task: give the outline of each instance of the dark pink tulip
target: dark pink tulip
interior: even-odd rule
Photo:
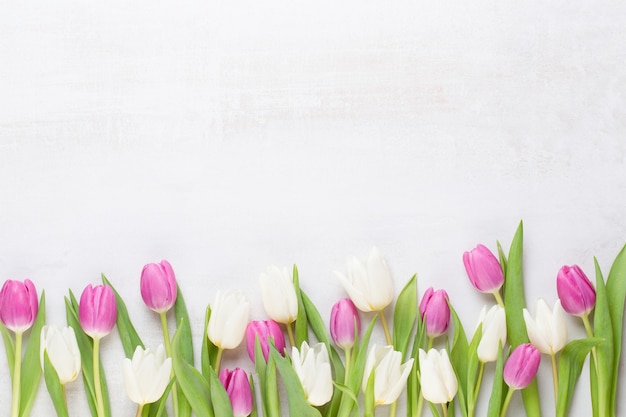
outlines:
[[[567,313],[577,316],[586,316],[593,310],[596,300],[596,293],[593,285],[579,266],[575,265],[571,266],[563,266],[559,271],[557,277],[557,292],[563,308]]]
[[[230,399],[234,417],[246,417],[252,412],[253,406],[253,397],[251,388],[247,373],[242,368],[236,368],[233,370],[223,369],[220,373],[219,378],[227,393]]]
[[[258,335],[261,349],[266,362],[268,359],[270,347],[269,340],[272,340],[274,345],[280,354],[284,356],[285,342],[284,336],[280,327],[274,320],[266,320],[264,321],[251,321],[246,328],[246,343],[249,356],[253,362],[255,361],[254,352],[256,338]]]
[[[541,358],[541,354],[531,343],[518,345],[513,351],[507,360],[504,367],[503,374],[504,381],[514,390],[523,389],[531,383],[537,373]]]
[[[81,326],[85,333],[95,339],[99,339],[107,335],[112,329],[116,322],[117,314],[116,300],[113,290],[108,286],[98,285],[93,287],[90,283],[84,290],[81,296],[79,304],[79,319]]]
[[[23,282],[12,280],[5,281],[0,292],[0,319],[6,327],[16,333],[22,333],[31,327],[38,313],[38,300],[36,288],[33,283],[28,278]]]
[[[474,250],[463,253],[463,262],[469,278],[473,286],[479,291],[485,293],[493,293],[498,291],[504,283],[504,277],[501,265],[491,251],[482,244],[478,244]]]
[[[428,337],[434,338],[443,334],[446,333],[450,320],[450,309],[448,303],[449,297],[445,290],[440,290],[434,291],[432,286],[425,291],[419,306],[422,319],[423,321],[425,318],[426,333]]]
[[[177,288],[175,275],[173,270],[168,261],[163,260],[159,263],[151,263],[144,266],[141,275],[140,284],[141,294],[145,304],[152,310],[158,313],[162,313],[168,311],[175,303],[177,296]]]
[[[361,330],[360,319],[356,307],[350,298],[343,298],[333,305],[331,312],[330,325],[330,333],[335,344],[343,349],[349,349],[354,345],[355,339],[355,335],[359,334]]]

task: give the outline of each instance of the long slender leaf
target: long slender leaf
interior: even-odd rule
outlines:
[[[457,376],[458,384],[458,394],[461,411],[464,416],[467,416],[468,408],[472,395],[468,390],[468,360],[469,356],[468,353],[469,347],[466,334],[457,313],[451,304],[448,302],[452,318],[454,331],[452,346],[450,355],[450,359]],[[470,384],[472,392],[475,385]]]
[[[487,417],[500,417],[503,402],[507,391],[505,391],[507,387],[505,386],[503,378],[504,358],[501,344],[499,345],[498,358],[496,364],[492,389],[488,409]]]
[[[615,411],[607,409],[610,404],[612,389],[610,385],[612,381],[612,377],[614,370],[614,351],[613,353],[614,341],[613,330],[610,313],[608,296],[604,279],[596,258],[594,258],[596,273],[596,303],[594,313],[594,336],[605,340],[604,342],[597,346],[596,350],[598,378],[597,381],[597,396],[598,415],[602,417],[614,415]]]
[[[303,342],[309,340],[308,333],[308,321],[306,309],[305,309],[299,283],[299,275],[298,270],[296,265],[294,263],[293,270],[293,281],[296,294],[298,302],[298,309],[297,318],[295,324],[295,337],[298,350]]]
[[[209,374],[209,382],[213,409],[215,414],[220,417],[233,417],[233,411],[228,394],[227,393],[214,370],[211,367]]]
[[[126,357],[131,358],[137,346],[140,346],[145,349],[143,342],[137,332],[130,319],[126,305],[124,301],[115,288],[103,273],[102,276],[102,282],[113,290],[116,299],[117,315],[116,325],[124,351]]]
[[[14,365],[15,357],[14,350],[15,352],[15,347],[12,336],[7,328],[0,322],[0,332],[2,336],[4,342],[9,369],[10,375],[14,375]]]
[[[39,308],[37,316],[30,330],[30,334],[22,363],[21,378],[20,409],[20,416],[24,417],[29,415],[33,405],[40,383],[41,374],[40,347],[40,338],[41,330],[45,322],[45,310],[46,306],[45,295],[45,291],[42,291],[39,303]]]
[[[211,308],[208,304],[205,313],[205,318],[203,330],[203,338],[201,352],[201,365],[202,373],[204,377],[208,382],[209,378],[209,375],[212,364],[215,364],[217,359],[218,348],[212,343],[208,337],[207,329],[211,314]]]
[[[265,375],[266,383],[266,398],[268,414],[266,415],[269,417],[280,417],[281,415],[280,400],[278,391],[277,374],[276,363],[274,357],[270,354],[268,358]]]
[[[60,381],[57,373],[49,358],[48,353],[44,351],[44,378],[48,392],[50,396],[57,414],[60,417],[69,417],[68,409],[62,385]]]
[[[374,417],[375,407],[375,369],[373,369],[368,378],[366,386],[365,395],[365,406],[364,417]]]
[[[616,364],[620,363],[620,359],[622,348],[622,339],[624,312],[624,305],[626,298],[626,244],[614,260],[607,278],[606,286],[609,308],[613,330],[614,343],[613,354],[613,363]],[[611,408],[615,411],[617,391],[619,380],[619,368],[614,366],[611,385]]]
[[[393,344],[395,350],[402,352],[403,358],[407,358],[408,345],[415,326],[417,314],[417,275],[413,275],[400,293],[396,302],[394,311],[393,334]]]
[[[192,336],[188,312],[180,286],[177,285],[177,297],[174,308],[177,326],[177,331],[180,330],[180,346],[179,351],[182,358],[193,368],[194,360]],[[178,398],[178,403],[179,417],[191,417],[192,408],[181,389],[177,384],[175,388],[177,390]]]

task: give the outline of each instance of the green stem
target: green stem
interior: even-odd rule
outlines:
[[[161,312],[160,317],[161,323],[167,357],[171,357],[171,347],[169,334],[166,315],[166,312]],[[174,412],[174,416],[178,417],[179,413],[178,400],[178,393],[176,387],[176,383],[174,383],[171,388],[172,400],[172,404]],[[172,378],[174,376],[174,372],[172,368],[171,374]]]
[[[503,308],[505,307],[504,302],[500,294],[500,290],[497,291],[493,293],[493,294],[496,299],[497,303]]]
[[[558,397],[558,371],[556,353],[550,355],[551,357],[552,370],[553,378],[553,384],[554,394],[555,404],[556,404]]]
[[[100,370],[100,360],[99,355],[100,341],[100,337],[93,338],[93,366],[94,382],[96,399],[96,403],[97,413],[98,417],[105,417],[104,403],[101,383]]]
[[[447,417],[448,415],[448,407],[447,403],[445,404],[441,403],[443,417]]]
[[[136,416],[134,417],[141,417],[142,412],[144,405],[145,404],[139,404],[137,409]]]
[[[392,340],[387,322],[385,315],[383,310],[378,311],[381,317],[381,320],[387,344],[392,346]]]
[[[512,398],[513,394],[515,391],[514,389],[509,388],[509,390],[505,399],[502,410],[500,416],[501,417],[505,417],[510,403]]]
[[[389,415],[390,417],[394,417],[396,416],[397,408],[397,401],[394,401],[390,406],[390,411]]]
[[[351,359],[352,347],[344,349],[345,357],[345,366],[344,381],[344,385],[346,385],[347,386],[349,378],[349,374],[351,362]]]
[[[289,340],[292,347],[294,347],[299,348],[296,345],[294,337],[293,332],[291,325],[291,323],[287,323],[286,326]]]
[[[427,351],[431,349],[432,349],[434,342],[434,338],[430,337],[428,337]]]
[[[11,413],[11,417],[18,417],[19,414],[20,402],[21,369],[22,353],[22,340],[23,332],[16,332],[15,349],[15,353],[14,372],[12,386],[12,396]]]
[[[480,364],[478,376],[473,394],[473,397],[471,397],[468,406],[468,417],[473,417],[475,412],[475,407],[481,386],[484,373],[485,363],[481,361]]]
[[[424,398],[420,388],[420,395],[419,393],[418,403],[416,408],[416,412],[415,416],[418,417],[422,416],[424,403]]]
[[[222,348],[218,348],[215,364],[214,368],[216,373],[219,375],[222,357],[223,353],[223,349]]]

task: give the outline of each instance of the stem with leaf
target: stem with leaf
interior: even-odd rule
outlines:
[[[19,417],[20,399],[21,371],[22,349],[22,340],[23,332],[16,332],[15,348],[15,352],[14,359],[15,357],[14,370],[13,381],[12,394],[11,417]]]
[[[170,340],[167,322],[166,316],[166,312],[160,312],[160,318],[164,340],[167,357],[172,357],[171,345]],[[172,400],[172,404],[174,412],[174,416],[178,417],[179,413],[178,400],[178,395],[176,387],[176,383],[174,383],[171,388]],[[172,369],[171,375],[174,376],[174,370]]]

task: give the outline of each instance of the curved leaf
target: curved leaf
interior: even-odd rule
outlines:
[[[40,383],[41,374],[40,347],[40,338],[41,330],[45,322],[45,309],[46,305],[45,298],[45,291],[42,291],[41,297],[39,303],[39,310],[35,321],[30,330],[30,334],[23,360],[21,373],[20,412],[20,416],[25,417],[29,415],[33,405]]]
[[[408,347],[412,332],[415,326],[417,314],[417,276],[415,273],[402,290],[399,295],[396,302],[394,311],[393,334],[393,345],[395,350],[402,352],[404,360],[407,355]]]
[[[289,362],[288,359],[282,357],[275,348],[272,347],[270,354],[274,361],[284,383],[287,392],[289,409],[289,414],[292,416],[305,417],[321,417],[321,413],[307,402],[304,391],[299,378]]]
[[[52,400],[55,409],[59,417],[69,417],[67,405],[62,384],[61,384],[57,373],[49,358],[48,353],[44,351],[44,378],[48,392]]]

